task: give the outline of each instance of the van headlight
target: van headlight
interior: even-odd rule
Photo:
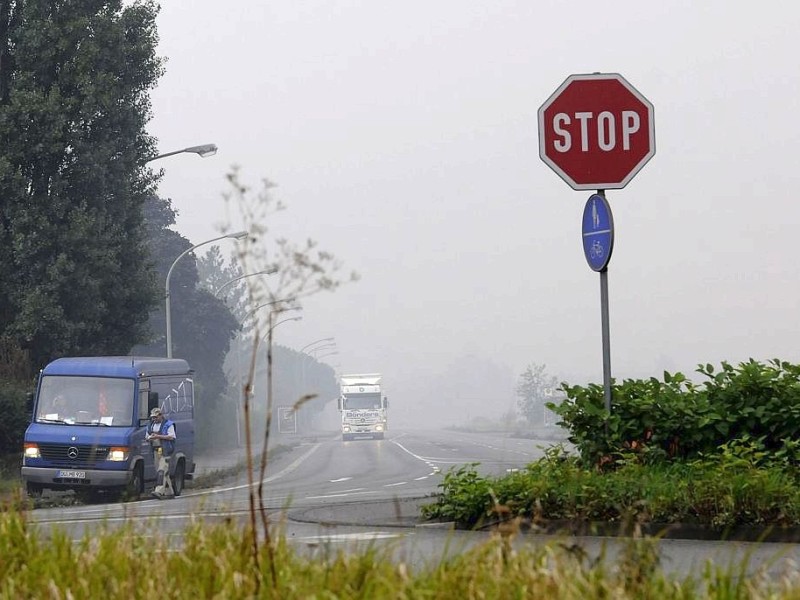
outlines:
[[[24,457],[30,459],[37,459],[41,457],[40,451],[37,444],[33,443],[26,443],[24,446]]]
[[[127,460],[129,455],[129,447],[111,447],[107,456],[106,460],[110,461],[119,462],[123,462]]]

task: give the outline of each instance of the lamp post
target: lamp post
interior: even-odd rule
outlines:
[[[291,296],[290,298],[276,300],[260,304],[247,313],[242,319],[242,323],[255,314],[258,310],[267,306],[275,305],[284,302],[288,303],[293,302],[297,299]],[[300,307],[294,308],[295,309],[300,310]],[[282,309],[285,310],[290,310],[288,309]]]
[[[301,358],[301,389],[305,391],[306,381],[306,370],[305,365],[307,356],[309,356],[316,360],[316,352],[324,350],[333,350],[337,347],[334,338],[325,338],[307,345],[301,350],[302,357]],[[305,352],[306,349],[321,342],[327,342],[325,344],[312,348]]]
[[[305,353],[306,349],[310,348],[315,345],[324,342],[328,342],[335,343],[335,337],[328,337],[326,338],[322,338],[314,341],[306,345],[299,350],[301,354]]]
[[[269,333],[273,330],[279,325],[288,321],[298,321],[302,320],[303,316],[295,316],[297,317],[292,317],[284,319],[275,323],[269,330],[262,338],[262,344],[269,335]],[[286,310],[292,310],[291,308]]]
[[[248,274],[244,274],[234,278],[228,281],[223,284],[213,293],[215,297],[219,297],[220,292],[227,287],[232,284],[245,278],[261,275],[268,275],[276,273],[279,270],[276,268],[271,268],[273,269],[264,270],[253,273]]]
[[[296,316],[279,321],[272,326],[262,339],[262,344],[266,339],[272,330],[279,325],[288,321],[297,321],[302,320],[302,316]],[[239,447],[241,447],[241,419],[239,413],[239,404],[237,401],[236,406],[237,436],[237,442]],[[239,366],[239,353],[237,349],[237,379],[238,377],[237,388],[240,387],[239,382],[241,378],[241,374]]]
[[[319,362],[320,360],[333,355],[339,355],[338,351],[333,350],[335,351],[328,352],[320,356],[314,356],[314,359]]]
[[[247,313],[242,319],[240,326],[240,333],[242,329],[241,325],[249,318],[253,315],[260,309],[269,306],[279,304],[283,302],[292,302],[296,299],[292,297],[285,299],[280,299],[260,304]],[[240,361],[241,348],[238,348],[236,353],[237,363],[237,388],[241,389],[241,359]],[[259,339],[256,337],[253,352],[257,352]],[[284,310],[302,310],[302,307],[292,307]],[[267,336],[269,333],[269,328],[272,325],[268,325]],[[271,316],[273,311],[270,311],[270,318]],[[237,346],[239,345],[237,341]]]
[[[273,314],[294,310],[300,310],[299,306],[294,308],[278,309],[270,311],[269,318],[270,325],[266,334],[262,339],[262,343],[266,341],[267,345],[266,357],[267,359],[267,404],[270,408],[272,404],[272,351],[273,337],[272,332],[277,326],[288,321],[297,321],[302,320],[302,316],[298,316],[287,318],[272,324]]]
[[[182,153],[194,153],[203,158],[216,154],[218,147],[213,143],[211,144],[207,144],[189,147],[182,149],[158,155],[154,157],[150,158],[145,161],[145,164],[160,159]]]
[[[221,240],[230,238],[240,240],[248,235],[246,231],[243,231],[221,236],[197,244],[189,248],[179,255],[172,264],[167,274],[165,284],[165,306],[166,328],[166,343],[167,357],[172,359],[171,311],[170,298],[170,281],[172,273],[177,263],[186,255],[201,246]]]

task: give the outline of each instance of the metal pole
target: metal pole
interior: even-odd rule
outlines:
[[[243,231],[235,233],[223,235],[200,243],[192,246],[180,254],[171,265],[166,277],[165,286],[165,308],[166,330],[166,350],[168,359],[172,357],[171,311],[170,294],[170,280],[173,271],[180,259],[197,248],[204,245],[228,238],[240,239],[247,236],[247,231]]]
[[[608,271],[607,267],[600,272],[601,317],[602,350],[603,370],[604,397],[606,410],[610,415],[612,398],[611,379],[610,333],[609,305],[608,282]],[[605,190],[597,190],[599,195],[605,198]]]
[[[230,280],[221,285],[214,293],[214,297],[219,297],[220,292],[225,288],[230,285],[245,278],[260,275],[267,275],[276,273],[279,270],[276,268],[271,268],[273,269],[264,270],[254,273],[241,275]]]
[[[603,366],[603,374],[605,407],[610,415],[611,410],[611,368],[610,345],[609,307],[608,288],[608,271],[605,269],[600,272],[601,313],[602,344]]]

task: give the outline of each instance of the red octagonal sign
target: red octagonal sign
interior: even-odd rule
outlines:
[[[654,106],[620,75],[612,74],[570,75],[538,110],[539,132],[539,152],[541,159],[574,189],[622,189],[655,153]]]

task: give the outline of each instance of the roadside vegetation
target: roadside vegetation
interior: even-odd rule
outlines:
[[[530,525],[543,525],[561,520],[583,525],[595,521],[632,524],[679,523],[703,525],[723,533],[735,526],[800,527],[800,486],[798,482],[800,450],[800,366],[775,359],[764,363],[753,360],[734,366],[724,362],[718,370],[708,363],[696,369],[705,380],[697,385],[679,373],[664,373],[664,379],[626,380],[613,386],[611,415],[605,410],[602,385],[560,387],[567,397],[561,404],[547,404],[561,419],[577,452],[568,454],[560,445],[548,450],[545,457],[506,477],[482,478],[473,465],[445,473],[440,498],[423,508],[424,517],[455,522],[466,528],[517,518]]]
[[[182,552],[175,552],[170,539],[159,534],[157,522],[94,533],[75,543],[63,531],[44,535],[21,513],[13,510],[0,513],[0,598],[150,598],[163,596],[165,584],[170,598],[332,598],[391,599],[554,598],[573,599],[596,598],[722,598],[726,599],[795,598],[800,591],[796,576],[775,577],[748,566],[747,561],[724,568],[698,565],[696,574],[677,577],[663,572],[653,540],[632,539],[620,553],[590,556],[576,547],[558,541],[515,550],[513,535],[497,535],[482,545],[418,569],[398,557],[391,545],[380,549],[373,545],[354,554],[323,546],[311,549],[291,545],[284,535],[276,533],[269,549],[263,544],[255,558],[249,546],[247,527],[197,522],[184,532]]]

